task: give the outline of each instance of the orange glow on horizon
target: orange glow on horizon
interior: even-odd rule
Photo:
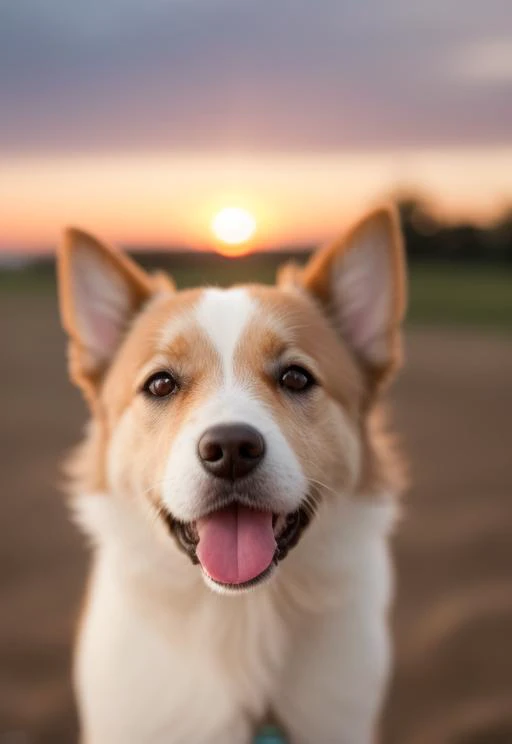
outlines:
[[[254,246],[249,242],[238,244],[234,244],[224,243],[220,241],[215,241],[212,247],[214,251],[220,255],[231,258],[238,258],[249,254],[254,250]]]
[[[188,154],[33,157],[4,158],[0,172],[0,202],[3,206],[0,239],[0,250],[25,250],[55,246],[64,225],[78,225],[109,241],[135,246],[182,247],[228,251],[226,240],[212,238],[212,218],[228,205],[246,210],[256,220],[257,232],[243,244],[243,251],[294,245],[311,245],[332,237],[373,203],[386,197],[396,188],[426,197],[444,218],[460,217],[482,222],[493,217],[512,202],[512,148],[447,149],[358,153],[226,155]]]

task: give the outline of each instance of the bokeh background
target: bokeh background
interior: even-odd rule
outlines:
[[[302,260],[314,245],[333,236],[376,200],[394,198],[400,205],[410,263],[411,291],[407,330],[407,365],[392,392],[396,424],[411,464],[412,481],[396,541],[398,596],[393,621],[398,664],[384,719],[384,744],[510,744],[512,740],[512,145],[512,10],[509,0],[388,0],[281,0],[271,3],[221,0],[91,0],[82,4],[61,0],[2,0],[0,7],[0,453],[0,744],[68,744],[76,740],[76,725],[69,680],[70,651],[86,570],[86,550],[69,522],[59,485],[61,456],[79,437],[87,410],[67,381],[55,296],[54,251],[62,225],[76,223],[135,252],[146,265],[168,267],[180,285],[272,279],[277,265],[291,254]],[[229,258],[218,255],[227,248],[211,233],[211,221],[220,208],[244,207],[256,219],[255,235]]]

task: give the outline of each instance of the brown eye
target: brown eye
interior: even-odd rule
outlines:
[[[312,375],[302,367],[294,365],[286,369],[280,376],[279,381],[281,386],[291,392],[297,393],[306,391],[314,385],[316,381]]]
[[[145,383],[143,390],[149,395],[154,397],[163,398],[169,396],[177,390],[177,383],[173,376],[168,372],[163,371],[154,374]]]

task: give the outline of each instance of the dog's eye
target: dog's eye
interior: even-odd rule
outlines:
[[[292,365],[282,372],[279,381],[280,385],[284,388],[292,392],[304,392],[315,384],[316,381],[312,374],[302,367],[296,365]]]
[[[177,383],[173,376],[168,372],[162,371],[154,374],[146,381],[143,388],[144,392],[154,397],[163,398],[169,396],[177,390]]]

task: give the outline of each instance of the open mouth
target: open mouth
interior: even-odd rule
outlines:
[[[286,515],[249,507],[237,501],[207,514],[193,522],[184,523],[176,521],[167,512],[163,513],[167,523],[182,550],[188,555],[194,564],[199,564],[209,581],[225,589],[239,590],[251,587],[267,578],[276,566],[298,542],[311,517],[311,511],[304,507]]]

